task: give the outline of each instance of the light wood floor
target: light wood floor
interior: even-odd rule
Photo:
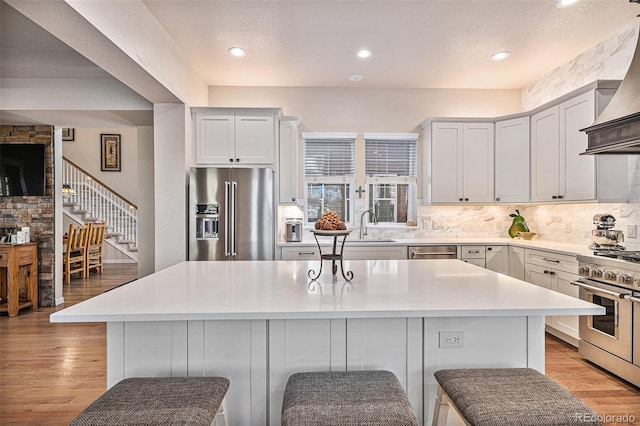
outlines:
[[[106,328],[104,324],[51,324],[47,317],[64,306],[54,308],[41,308],[35,311],[23,310],[17,317],[9,318],[4,314],[0,314],[0,425],[66,425],[83,409],[106,390]],[[603,416],[634,416],[635,422],[605,422],[609,425],[622,424],[640,425],[640,389],[583,360],[574,348],[548,335],[546,341],[547,354],[546,361],[547,375],[566,387]],[[107,264],[103,275],[92,274],[87,280],[76,279],[64,287],[65,306],[69,306],[136,278],[136,265],[121,265]]]

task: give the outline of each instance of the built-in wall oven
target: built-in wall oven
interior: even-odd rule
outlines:
[[[579,351],[582,356],[634,384],[640,387],[640,263],[635,263],[631,258],[624,258],[622,254],[606,253],[592,256],[578,256],[580,278],[572,283],[580,288],[580,298],[603,307],[607,312],[603,315],[581,316],[579,322],[579,332],[580,336]],[[640,252],[637,257],[640,262]]]

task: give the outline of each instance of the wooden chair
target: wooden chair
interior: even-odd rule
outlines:
[[[103,274],[103,246],[105,235],[105,222],[88,223],[89,229],[85,257],[86,255],[86,264],[85,277],[88,277],[91,269],[96,269],[97,273]]]
[[[84,225],[75,225],[71,224],[69,228],[67,243],[64,260],[64,267],[63,265],[65,282],[70,284],[70,275],[74,273],[80,273],[81,278],[84,278],[87,270],[86,255],[86,251],[88,235],[88,226]]]

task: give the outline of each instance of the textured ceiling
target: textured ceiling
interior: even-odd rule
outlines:
[[[472,0],[292,1],[198,1],[146,0],[145,5],[185,54],[187,59],[209,85],[342,87],[348,86],[397,88],[521,88],[636,21],[640,6],[621,0],[584,0],[575,7],[556,9],[554,0],[506,0],[500,1]],[[249,52],[245,58],[232,58],[226,51],[231,46],[241,46]],[[512,51],[511,57],[501,62],[490,61],[489,56],[500,49]],[[367,60],[355,58],[355,52],[361,48],[373,49],[375,55]],[[350,74],[363,74],[364,80],[354,84],[347,79]]]

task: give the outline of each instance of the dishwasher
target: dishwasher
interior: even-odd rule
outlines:
[[[436,246],[408,246],[408,257],[410,260],[427,259],[457,259],[457,245],[438,245]]]

